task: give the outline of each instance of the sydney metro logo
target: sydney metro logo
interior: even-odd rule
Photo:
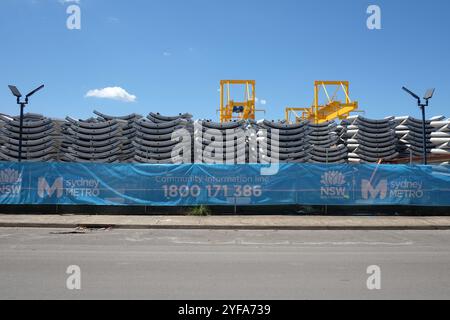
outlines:
[[[383,200],[388,198],[400,200],[402,199],[407,200],[422,199],[425,195],[423,185],[423,183],[419,181],[415,181],[410,178],[399,178],[390,182],[386,179],[381,180],[376,184],[368,180],[362,180],[361,190],[362,192],[362,198],[365,200],[374,200],[378,199]]]
[[[361,188],[362,192],[362,198],[365,200],[374,200],[378,198],[382,200],[386,199],[388,195],[388,181],[386,180],[382,180],[376,185],[374,185],[371,181],[367,180],[362,180],[362,184]]]
[[[56,198],[60,198],[63,196],[64,190],[64,182],[62,177],[59,178],[55,180],[52,186],[50,186],[46,179],[42,177],[40,177],[38,183],[38,195],[40,198],[53,197],[56,192]]]
[[[100,185],[99,181],[92,179],[65,179],[62,177],[55,179],[51,185],[46,178],[42,177],[38,181],[38,196],[43,199],[49,197],[47,198],[51,198],[55,196],[59,199],[65,195],[71,197],[96,197],[100,195]]]

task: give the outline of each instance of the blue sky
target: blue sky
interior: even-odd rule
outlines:
[[[282,119],[285,106],[310,106],[313,101],[313,80],[351,80],[351,98],[358,101],[368,117],[379,118],[394,114],[421,116],[415,102],[400,89],[404,84],[420,93],[433,86],[438,88],[428,114],[450,116],[450,22],[450,0],[372,0],[318,1],[288,0],[80,0],[82,30],[67,30],[66,25],[68,4],[61,0],[0,0],[0,112],[16,114],[18,109],[7,88],[7,84],[16,84],[24,92],[44,82],[47,87],[33,98],[28,110],[54,117],[69,115],[80,118],[90,117],[94,109],[111,114],[147,113],[151,111],[172,114],[190,111],[197,118],[217,119],[216,110],[219,106],[219,80],[224,79],[255,79],[257,83],[257,96],[267,104],[257,106],[267,110],[266,118]],[[89,90],[118,86],[137,97],[135,103],[85,97]],[[366,27],[367,7],[372,4],[380,5],[382,12],[382,30],[370,30]]]

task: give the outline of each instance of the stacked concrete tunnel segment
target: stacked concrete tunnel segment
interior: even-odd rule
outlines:
[[[111,116],[95,111],[92,118],[81,120],[68,117],[63,120],[52,119],[41,115],[26,114],[23,129],[23,143],[22,158],[24,162],[124,163],[164,164],[197,163],[215,164],[272,163],[326,163],[330,164],[390,162],[409,157],[421,157],[423,147],[422,124],[420,120],[409,117],[392,117],[376,120],[358,116],[349,118],[339,123],[331,122],[320,124],[313,124],[307,121],[291,124],[281,121],[238,121],[222,124],[207,120],[194,120],[191,114],[181,114],[174,116],[165,116],[158,113],[151,113],[146,116],[132,114],[125,116]],[[450,120],[442,116],[430,119],[426,124],[427,152],[431,155],[450,156]],[[0,161],[18,161],[19,145],[19,117],[15,116],[0,115]]]
[[[61,129],[58,122],[52,120],[41,115],[31,114],[25,114],[24,117],[22,135],[22,159],[34,162],[58,161],[58,153],[61,143]],[[20,138],[20,118],[16,117],[0,116],[1,120],[0,129],[0,160],[14,162],[19,160]]]
[[[430,137],[430,141],[433,146],[433,148],[431,151],[432,154],[437,155],[450,156],[450,119],[441,118],[437,119],[437,118],[430,123],[433,128]],[[450,164],[447,161],[446,164]]]
[[[218,123],[210,121],[196,121],[194,133],[194,160],[196,163],[219,164],[225,163],[228,164],[242,164],[248,162],[248,157],[247,136],[245,128],[246,121],[240,121],[225,123]]]
[[[381,160],[387,161],[391,161],[398,158],[399,154],[396,149],[398,140],[395,131],[395,124],[392,118],[377,120],[369,119],[359,116],[349,118],[341,122],[341,136],[350,152],[348,158],[349,163],[375,163]]]
[[[258,162],[263,164],[270,163],[284,162],[287,163],[307,163],[312,157],[312,146],[310,143],[309,135],[311,131],[309,126],[309,122],[305,121],[295,124],[288,124],[265,120],[263,120],[256,123],[257,148],[257,156]]]
[[[69,162],[86,163],[92,162],[99,163],[116,163],[120,161],[122,154],[122,149],[124,142],[123,129],[122,125],[116,120],[90,119],[83,121],[74,119],[67,117],[67,121],[64,132],[65,138],[64,160]]]
[[[164,116],[158,113],[151,113],[145,118],[136,119],[134,123],[134,127],[136,131],[135,137],[132,143],[135,149],[135,154],[133,162],[151,164],[188,163],[192,161],[192,141],[193,125],[192,116],[188,114],[182,114],[172,117]]]
[[[399,139],[398,148],[399,153],[404,157],[414,156],[415,157],[419,157],[423,155],[423,121],[421,120],[410,117],[395,117],[396,127],[396,134]],[[427,120],[425,128],[426,132],[426,143],[427,153],[431,153],[431,151],[434,147],[431,141],[431,134],[436,130],[431,124],[432,120]]]

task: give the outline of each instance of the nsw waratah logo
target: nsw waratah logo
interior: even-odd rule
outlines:
[[[0,171],[0,195],[13,195],[15,196],[20,194],[21,190],[22,175],[19,171],[12,169],[5,169]]]
[[[321,198],[325,199],[326,198],[331,198],[333,199],[342,198],[347,199],[349,196],[345,175],[338,171],[328,171],[322,175],[321,182],[322,185],[321,190]]]
[[[12,184],[19,183],[22,181],[22,177],[20,172],[16,170],[10,169],[0,170],[0,183],[5,184]]]
[[[341,172],[335,171],[331,171],[324,173],[322,176],[321,184],[325,186],[341,186],[345,184],[346,182],[345,177]]]

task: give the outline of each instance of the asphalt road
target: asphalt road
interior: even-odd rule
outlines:
[[[77,234],[67,234],[67,230],[33,229],[0,229],[0,299],[7,299],[450,299],[450,231],[238,231],[213,231],[157,230],[153,231],[109,230],[88,231]],[[72,264],[81,268],[81,290],[68,290],[66,286],[67,275],[66,270]],[[367,268],[372,265],[381,267],[381,290],[367,290]]]

